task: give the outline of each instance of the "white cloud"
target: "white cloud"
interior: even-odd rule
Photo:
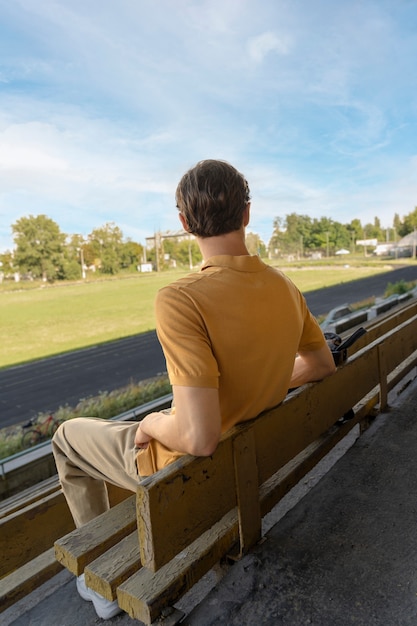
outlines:
[[[358,3],[347,2],[289,3],[283,0],[214,0],[163,2],[93,2],[54,0],[20,0],[3,4],[0,28],[0,79],[3,93],[0,105],[0,250],[10,246],[10,224],[23,214],[48,213],[66,232],[86,232],[106,221],[116,221],[130,236],[177,225],[173,196],[178,179],[197,159],[227,158],[247,175],[254,193],[252,227],[268,239],[274,216],[296,211],[314,216],[328,215],[344,222],[376,212],[390,221],[389,211],[405,214],[413,208],[417,198],[414,137],[417,131],[417,67],[414,62],[417,50],[412,24],[417,20],[417,7],[410,3],[384,2],[383,7],[371,0]]]
[[[252,38],[248,42],[248,50],[250,58],[257,63],[261,63],[268,54],[272,52],[278,53],[280,55],[285,55],[289,53],[291,48],[289,36],[279,37],[273,32],[267,32]]]
[[[68,164],[66,160],[55,154],[55,150],[51,142],[51,126],[37,122],[30,122],[32,123],[13,124],[0,133],[0,171],[18,171],[22,173],[34,171],[37,172],[44,171],[48,173],[58,170],[61,171],[68,169]]]

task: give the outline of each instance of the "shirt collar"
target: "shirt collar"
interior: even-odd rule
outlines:
[[[203,271],[207,268],[214,267],[225,267],[239,271],[250,272],[257,272],[264,269],[265,265],[257,255],[243,255],[239,256],[227,255],[219,255],[208,258],[200,269]]]

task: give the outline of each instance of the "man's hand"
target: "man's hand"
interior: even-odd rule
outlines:
[[[138,449],[144,449],[148,447],[149,441],[153,438],[143,432],[141,428],[141,424],[140,422],[135,435],[135,441],[134,439],[135,447]]]

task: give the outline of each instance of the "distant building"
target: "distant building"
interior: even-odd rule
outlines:
[[[386,243],[382,244],[378,244],[373,252],[374,255],[379,256],[384,256],[395,255],[395,252],[396,244],[392,243]]]
[[[398,248],[399,256],[416,256],[417,238],[417,233],[416,229],[398,241],[397,248]]]
[[[415,256],[415,251],[417,244],[417,233],[415,232],[410,233],[395,243],[384,243],[378,244],[373,252],[373,255],[380,256],[410,257]]]
[[[172,231],[168,230],[160,233],[160,231],[149,237],[146,237],[145,241],[147,250],[153,250],[155,247],[155,240],[159,247],[164,240],[174,239],[178,242],[187,241],[196,238],[182,229],[177,231]]]

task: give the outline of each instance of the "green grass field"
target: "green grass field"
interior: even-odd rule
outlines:
[[[0,367],[4,367],[144,332],[155,328],[153,301],[158,289],[189,272],[176,270],[153,274],[144,274],[116,279],[89,281],[82,284],[28,285],[11,289],[3,284],[0,294],[0,327],[2,332],[0,358]],[[303,292],[368,276],[377,272],[387,271],[387,266],[382,263],[370,266],[346,267],[342,265],[332,267],[287,268],[285,272]]]

